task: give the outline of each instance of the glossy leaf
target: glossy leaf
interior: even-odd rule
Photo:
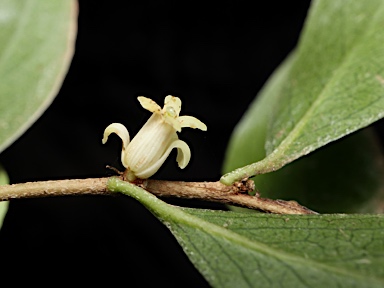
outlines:
[[[73,0],[64,1],[18,0],[1,0],[0,5],[0,126],[0,153],[30,127],[49,105],[57,94],[68,68],[73,54],[77,19],[77,2]]]
[[[121,192],[138,200],[168,227],[180,244],[192,262],[213,287],[383,287],[384,283],[384,215],[280,215],[239,213],[227,211],[216,211],[181,208],[167,204],[139,187],[112,177],[107,184],[110,191]]]
[[[354,0],[345,5],[345,1],[341,0],[333,1],[314,1],[312,6],[296,51],[292,64],[286,72],[286,78],[279,86],[276,105],[271,112],[265,145],[266,157],[262,160],[223,176],[221,181],[226,184],[258,174],[274,171],[314,150],[370,124],[384,116],[384,31],[383,27],[384,11],[384,2],[377,0],[365,2]]]

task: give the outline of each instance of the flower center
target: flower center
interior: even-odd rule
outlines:
[[[173,118],[177,118],[177,114],[174,108],[172,107],[166,107],[165,112],[167,115],[168,116],[172,117]]]

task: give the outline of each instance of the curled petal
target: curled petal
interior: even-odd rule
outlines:
[[[175,118],[179,116],[181,109],[181,102],[180,98],[169,95],[165,97],[164,104],[164,112],[173,118]]]
[[[161,107],[154,101],[148,98],[141,96],[140,96],[137,98],[143,108],[151,112],[156,113],[160,113],[161,111]]]
[[[126,149],[130,142],[130,138],[129,133],[125,126],[119,123],[112,123],[105,129],[103,137],[102,142],[104,145],[106,143],[110,134],[114,133],[118,135],[122,140],[123,144],[123,150],[122,148],[121,159],[123,164],[126,169],[128,165],[125,159],[125,153]]]
[[[176,159],[180,168],[183,169],[187,166],[190,160],[191,156],[190,148],[189,147],[184,141],[180,140],[176,140],[176,141],[172,143],[178,142],[175,146],[178,150],[177,157]]]
[[[130,138],[129,133],[125,126],[119,123],[112,123],[105,129],[103,137],[102,142],[104,145],[106,143],[110,134],[114,133],[118,135],[122,140],[123,144],[123,148],[126,148],[130,142]]]
[[[179,123],[180,121],[181,128],[188,127],[196,129],[196,128],[202,130],[202,131],[206,131],[207,130],[207,126],[202,122],[196,118],[191,116],[182,116],[178,117],[178,119]]]
[[[184,141],[180,140],[174,140],[170,145],[161,157],[152,165],[146,169],[142,171],[136,172],[135,174],[138,178],[145,179],[149,178],[150,177],[157,172],[168,156],[173,148],[177,148],[178,150],[177,159],[176,159],[180,168],[183,169],[186,167],[189,162],[191,157],[191,153],[189,147]]]

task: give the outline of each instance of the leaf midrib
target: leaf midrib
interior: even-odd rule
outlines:
[[[358,44],[354,45],[352,49],[347,52],[334,72],[332,76],[331,76],[319,95],[312,103],[307,111],[303,115],[294,127],[280,144],[276,147],[274,149],[267,157],[270,160],[275,158],[284,160],[285,158],[280,156],[285,154],[285,153],[303,129],[308,122],[307,119],[310,118],[313,112],[324,99],[325,91],[327,91],[331,84],[332,84],[340,77],[339,72],[349,60],[355,52],[357,48],[361,46],[363,41],[361,39],[365,39],[368,35],[365,33],[360,39],[360,41],[357,41]],[[370,27],[373,25],[374,21],[381,9],[377,9],[374,15],[371,17],[372,21],[367,25],[367,29],[365,31],[370,31]],[[290,156],[290,162],[302,155],[301,153],[297,153],[292,159]],[[345,135],[341,135],[323,144],[324,145],[332,141],[334,141],[344,136]],[[307,154],[314,150],[313,148],[308,151],[304,154]],[[281,163],[281,167],[287,163]]]
[[[112,177],[108,181],[107,187],[110,192],[120,192],[136,199],[149,210],[169,228],[172,221],[177,225],[180,223],[216,236],[221,237],[231,242],[238,244],[245,248],[261,254],[273,257],[285,263],[295,263],[308,266],[309,265],[318,269],[345,276],[356,279],[360,279],[371,283],[384,284],[384,279],[380,277],[362,275],[361,272],[355,270],[351,272],[343,268],[336,267],[331,265],[326,265],[312,259],[305,259],[296,255],[270,247],[257,241],[252,241],[246,237],[212,223],[206,221],[196,216],[189,214],[186,210],[176,206],[169,205],[143,189],[130,183],[121,180],[116,177]]]
[[[257,241],[252,241],[246,237],[212,223],[208,222],[188,213],[177,207],[171,206],[172,209],[177,209],[180,211],[170,214],[174,221],[183,220],[184,224],[194,228],[200,229],[208,234],[222,237],[228,240],[228,241],[236,243],[246,248],[258,253],[273,257],[286,263],[297,263],[303,265],[310,265],[319,269],[328,271],[337,274],[367,281],[373,283],[384,284],[384,279],[374,276],[366,276],[355,270],[351,272],[345,269],[321,263],[312,259],[305,259],[296,255],[271,247]],[[179,219],[176,215],[182,216]],[[159,214],[158,218],[162,218]],[[169,204],[163,203],[167,205]]]

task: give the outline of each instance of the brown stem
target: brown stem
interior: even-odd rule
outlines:
[[[259,195],[253,196],[248,195],[248,192],[253,191],[254,187],[253,181],[249,180],[240,182],[227,186],[219,182],[191,182],[171,181],[149,180],[139,180],[135,184],[160,197],[168,197],[191,198],[240,206],[260,210],[271,213],[284,214],[318,214],[310,210],[294,201],[274,200],[260,197]],[[88,179],[79,179],[50,181],[30,182],[18,184],[0,186],[0,201],[4,201],[13,199],[71,195],[110,195],[114,193],[107,189],[107,183],[109,178],[90,178]]]
[[[248,195],[248,192],[254,191],[254,184],[252,180],[237,182],[229,186],[225,185],[220,182],[193,182],[150,180],[144,180],[139,186],[157,196],[164,197],[194,198],[208,201],[217,202],[260,210],[271,213],[282,214],[317,214],[317,213],[305,207],[300,205],[295,201],[274,200],[266,198],[261,198],[259,195],[253,196]]]
[[[107,190],[107,184],[108,178],[90,178],[88,179],[57,180],[55,181],[40,181],[0,186],[0,201],[4,201],[13,199],[24,198],[49,197],[52,196],[79,195],[98,195],[113,194]]]

